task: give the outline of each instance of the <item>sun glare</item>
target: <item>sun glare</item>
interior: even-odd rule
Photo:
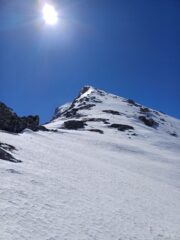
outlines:
[[[57,24],[58,20],[58,13],[54,7],[54,6],[51,5],[46,3],[43,8],[43,18],[46,24],[50,25],[54,25]]]

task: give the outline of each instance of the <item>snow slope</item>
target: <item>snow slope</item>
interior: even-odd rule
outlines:
[[[72,103],[59,108],[61,112],[56,111],[54,118],[46,127],[50,129],[56,129],[58,132],[38,132],[26,131],[17,135],[0,132],[0,142],[15,146],[17,150],[13,152],[13,156],[23,161],[20,163],[13,163],[0,160],[0,240],[7,240],[93,240],[180,240],[180,234],[180,138],[180,121],[151,109],[141,110],[145,108],[131,101],[104,92],[87,86]],[[86,124],[83,128],[75,130],[66,129],[64,123],[71,120],[81,121]],[[151,118],[157,123],[151,127],[146,125],[138,118],[143,115],[147,118]],[[120,131],[116,128],[109,126],[113,124],[124,124],[135,128],[130,130]],[[93,129],[103,131],[103,133],[88,131]]]

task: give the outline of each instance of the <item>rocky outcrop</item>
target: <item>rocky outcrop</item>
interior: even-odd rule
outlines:
[[[145,114],[150,112],[150,109],[145,107],[141,107],[140,109],[140,113]]]
[[[105,132],[99,129],[88,129],[88,131],[92,132],[96,132],[102,134]]]
[[[121,115],[118,111],[110,110],[103,110],[102,112],[114,115]]]
[[[115,128],[119,130],[120,131],[133,130],[134,130],[134,127],[130,126],[131,125],[117,124],[112,124],[108,127],[113,128]]]
[[[178,137],[177,133],[174,132],[172,133],[169,134],[174,137]]]
[[[22,132],[25,128],[28,128],[34,131],[37,130],[37,129],[39,125],[39,116],[33,116],[21,117],[17,116],[17,115],[11,108],[7,107],[4,103],[0,102],[0,130],[2,130],[13,133],[18,133]]]
[[[86,122],[103,122],[105,124],[109,124],[109,119],[99,118],[84,118],[83,121]]]
[[[65,121],[64,124],[64,128],[67,129],[75,130],[84,128],[86,126],[85,122],[76,120],[68,120],[70,121]]]
[[[132,106],[141,107],[141,105],[137,104],[134,100],[130,99],[127,100],[128,104],[130,104]]]
[[[95,91],[100,95],[101,93],[101,91],[97,90],[90,86],[86,86],[84,87],[83,87],[78,95],[73,101],[71,104],[69,103],[57,108],[56,108],[53,119],[51,120],[54,120],[60,117],[69,118],[74,118],[78,119],[79,118],[87,116],[83,114],[80,112],[83,110],[90,110],[94,107],[95,107],[97,103],[101,103],[103,102],[96,97],[95,96],[91,96],[91,93]],[[84,93],[89,92],[86,94]]]
[[[139,120],[141,120],[146,126],[153,127],[157,127],[158,125],[158,124],[154,119],[143,116],[139,116]]]
[[[21,160],[17,160],[11,153],[16,150],[14,146],[3,143],[0,143],[0,159],[3,160],[12,162],[17,163],[23,162]]]

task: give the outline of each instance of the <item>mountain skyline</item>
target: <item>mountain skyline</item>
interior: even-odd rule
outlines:
[[[178,125],[180,120],[164,113],[148,107],[141,104],[131,99],[124,98],[104,91],[100,89],[97,89],[91,86],[87,85],[80,89],[78,94],[72,101],[56,107],[49,121],[42,123],[39,115],[33,115],[30,113],[26,116],[18,116],[14,109],[2,102],[0,102],[0,130],[17,133],[22,133],[26,128],[36,132],[39,131],[45,131],[52,128],[54,130],[61,128],[61,123],[59,126],[59,122],[63,123],[66,118],[72,120],[72,124],[75,124],[75,129],[80,123],[80,128],[84,128],[86,125],[86,114],[81,114],[81,110],[90,110],[92,111],[87,111],[88,115],[92,114],[92,121],[94,121],[93,119],[98,119],[106,124],[110,124],[109,123],[108,119],[104,118],[104,119],[99,118],[103,113],[121,116],[122,115],[128,115],[124,109],[121,102],[125,102],[127,106],[126,105],[127,110],[130,106],[131,110],[135,108],[128,117],[134,119],[142,124],[153,128],[157,130],[160,129],[166,125],[165,122],[166,122],[164,118],[168,118],[176,124],[172,123],[171,122],[171,126],[166,126],[169,130],[165,132],[171,135],[177,137],[176,131],[176,127],[171,129],[171,127]],[[110,109],[103,110],[101,109],[94,113],[94,107],[99,106],[102,104],[105,104],[107,98],[108,100],[106,104],[110,106],[110,108],[115,108],[115,111]],[[114,106],[112,103],[114,101],[120,102]],[[74,119],[78,120],[73,123]],[[124,124],[128,119],[124,120]],[[101,97],[104,100],[100,100]],[[58,123],[56,127],[57,121]]]
[[[63,110],[64,109],[68,108],[72,104],[74,100],[70,99],[72,100],[64,103],[64,104],[57,106],[53,109],[52,108],[52,113],[50,117],[47,121],[43,122],[42,121],[41,117],[39,113],[36,113],[36,115],[39,119],[39,123],[42,124],[42,125],[52,121],[54,118],[58,116],[58,113],[60,116],[60,114]],[[74,95],[74,99],[76,99],[81,93],[85,89],[93,89],[95,91],[101,91],[106,93],[107,92],[101,89],[98,89],[94,87],[89,85],[86,85],[79,90],[81,91],[78,91],[78,94]],[[129,98],[125,98],[112,93],[108,93],[114,95],[116,95],[115,96],[123,98],[136,103],[140,106],[144,106],[146,105],[140,105],[142,104],[138,102],[133,99]],[[20,114],[11,106],[6,106],[10,109],[16,114],[18,114],[20,118],[21,117],[25,117],[25,115],[19,115]],[[175,117],[170,115],[162,111],[159,111],[159,109],[150,108],[151,109],[155,111],[161,112],[162,113],[168,116],[168,115],[172,117],[177,118]],[[32,116],[33,114],[33,113],[27,111],[27,116]],[[0,102],[2,104],[7,104],[4,102]],[[150,106],[146,106],[148,109],[149,107]],[[177,119],[179,120],[178,117]]]
[[[2,240],[47,239],[90,240],[94,239],[103,240],[131,239],[145,240],[180,240],[180,234],[179,228],[180,216],[179,200],[180,192],[179,170],[180,142],[180,121],[174,118],[152,109],[146,107],[132,100],[123,98],[86,85],[69,105],[59,107],[52,121],[43,126],[39,126],[35,117],[21,119],[16,116],[12,117],[12,112],[5,107],[0,105],[0,178],[1,184],[0,193],[1,197],[0,212],[0,231]]]
[[[17,0],[0,0],[0,183],[0,240],[180,240],[180,70],[180,0]]]
[[[180,2],[176,0],[170,1],[150,1],[134,0],[110,1],[106,0],[92,1],[75,1],[69,0],[51,1],[59,12],[59,23],[52,27],[44,25],[41,9],[38,4],[39,1],[8,0],[0,2],[0,100],[15,109],[19,115],[40,114],[43,123],[51,118],[53,109],[58,106],[70,101],[84,85],[90,85],[126,98],[131,98],[147,106],[164,112],[180,119],[179,105],[180,101],[180,16]]]

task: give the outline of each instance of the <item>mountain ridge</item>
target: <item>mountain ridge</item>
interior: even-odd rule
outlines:
[[[90,240],[94,239],[103,240],[180,240],[180,219],[180,143],[179,139],[180,133],[180,124],[178,120],[151,109],[145,107],[131,100],[126,99],[101,91],[86,88],[72,103],[59,108],[58,117],[35,131],[26,128],[21,133],[13,133],[0,130],[0,180],[1,184],[0,191],[0,239],[5,240],[35,240],[58,240],[62,239],[75,240]]]
[[[159,130],[165,128],[164,126],[167,126],[167,131],[171,136],[178,137],[178,135],[176,132],[176,128],[179,124],[179,120],[168,115],[157,111],[153,109],[145,107],[141,104],[137,103],[133,100],[120,97],[95,88],[91,86],[84,86],[81,90],[77,97],[71,102],[56,109],[55,113],[51,122],[44,126],[52,128],[53,123],[62,122],[66,120],[74,120],[79,121],[80,128],[83,128],[83,124],[80,124],[80,120],[83,123],[88,123],[86,118],[90,113],[92,123],[94,117],[94,121],[104,122],[104,124],[108,124],[107,118],[113,115],[117,120],[117,122],[112,122],[112,124],[116,124],[121,124],[125,125],[127,120],[129,123],[129,118],[136,120],[140,124]],[[107,105],[109,100],[111,106]],[[100,106],[102,105],[102,107],[104,103],[104,109]],[[99,129],[102,131],[104,129]],[[114,129],[116,126],[114,125]],[[179,132],[179,126],[178,129]]]
[[[143,106],[142,104],[138,103],[131,99],[127,99],[127,98],[116,95],[112,93],[109,93],[105,91],[94,87],[90,85],[86,85],[84,86],[83,86],[79,92],[79,93],[74,99],[72,102],[68,102],[69,106],[71,104],[81,96],[82,97],[85,93],[88,94],[90,93],[91,92],[96,91],[98,94],[98,92],[103,94],[107,94],[111,96],[114,96],[116,98],[120,98],[126,100],[131,104],[138,106],[139,104],[139,106]],[[150,109],[161,113],[165,115],[171,116],[171,117],[176,119],[179,120],[178,118],[172,116],[158,110],[152,109],[154,108],[146,107],[144,108],[148,108]],[[56,115],[56,110],[55,113],[52,120],[53,120]],[[88,90],[90,90],[90,92],[88,93]],[[67,104],[63,104],[62,106],[63,106]],[[57,109],[61,107],[61,106],[59,107],[57,107]]]

